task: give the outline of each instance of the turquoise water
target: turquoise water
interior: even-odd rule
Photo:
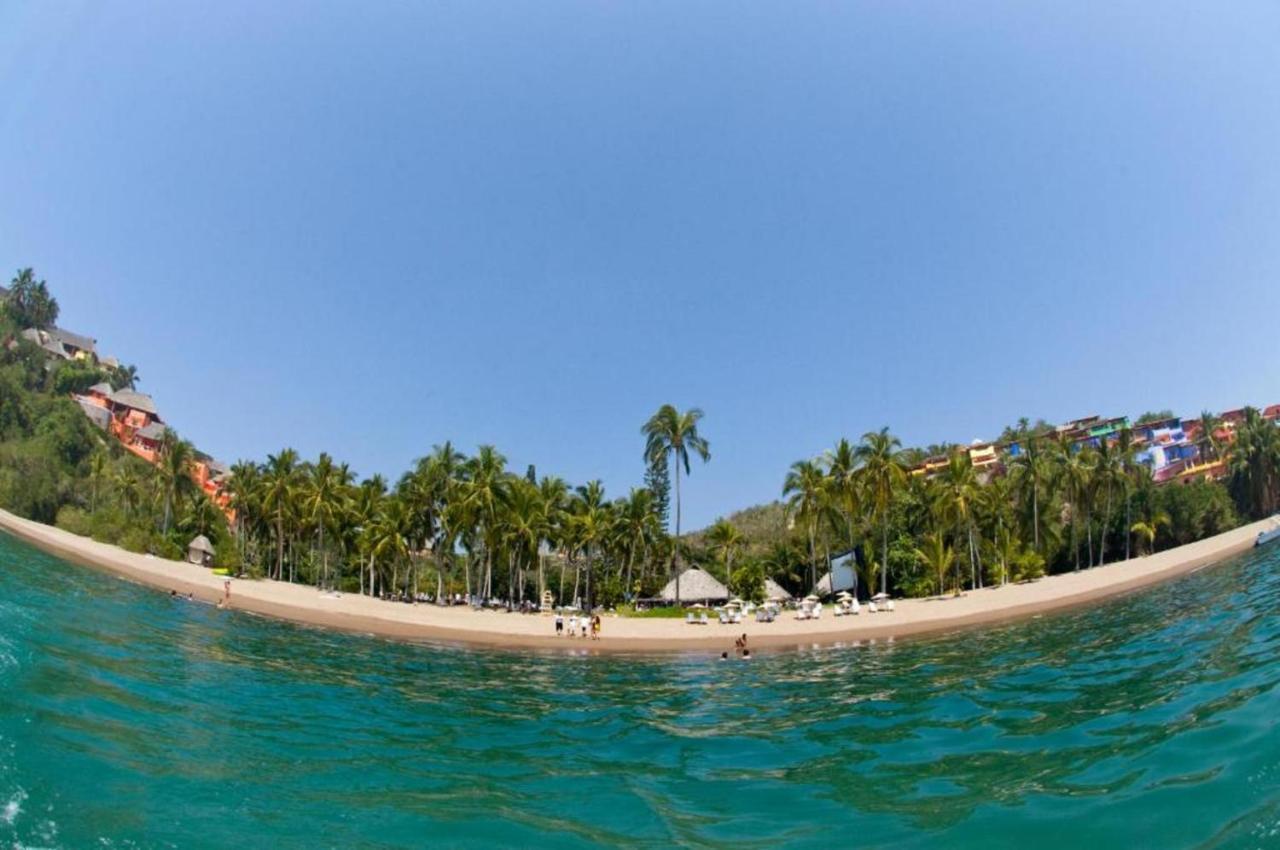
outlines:
[[[405,645],[309,630],[180,601],[46,556],[0,535],[0,847],[387,847],[448,846],[933,847],[1280,847],[1279,662],[1280,547],[1093,610],[931,639],[722,662],[699,656],[619,659],[507,654]]]

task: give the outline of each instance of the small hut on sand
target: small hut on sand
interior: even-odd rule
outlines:
[[[189,543],[187,560],[191,563],[206,567],[212,566],[214,550],[208,538],[200,534]]]
[[[708,572],[695,567],[687,569],[679,575],[679,600],[682,604],[699,603],[705,604],[722,603],[728,600],[730,595],[728,588]],[[665,602],[676,602],[676,593],[677,579],[673,579],[660,591],[659,598]]]
[[[775,581],[771,578],[766,577],[764,584],[764,593],[766,600],[789,601],[793,598],[791,594]]]

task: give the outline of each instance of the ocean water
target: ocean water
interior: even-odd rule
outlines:
[[[1208,848],[1280,846],[1280,619],[1280,546],[1093,609],[991,629],[858,647],[766,654],[744,663],[702,656],[623,658],[501,653],[402,644],[306,629],[181,601],[61,561],[0,535],[0,847],[100,848],[525,846],[864,847]]]

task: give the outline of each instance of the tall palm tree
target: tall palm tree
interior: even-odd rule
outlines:
[[[960,450],[952,452],[939,480],[945,495],[946,513],[951,516],[955,524],[957,538],[967,537],[968,558],[971,570],[971,586],[979,589],[982,585],[981,569],[978,560],[978,542],[975,538],[975,510],[979,495],[979,483],[969,455],[967,451]]]
[[[1071,544],[1074,560],[1074,567],[1077,572],[1081,567],[1078,543],[1078,520],[1082,516],[1087,527],[1090,523],[1090,497],[1092,493],[1093,473],[1092,452],[1074,449],[1064,445],[1056,455],[1056,471],[1063,492],[1070,505],[1070,524]],[[1089,550],[1090,563],[1092,561],[1092,547],[1090,543]]]
[[[645,460],[649,463],[656,463],[663,455],[674,459],[675,475],[676,514],[675,519],[676,540],[672,555],[672,567],[675,574],[676,605],[680,603],[679,549],[681,540],[681,468],[686,476],[691,474],[690,459],[691,452],[705,463],[710,460],[709,442],[699,434],[698,424],[705,414],[696,407],[680,413],[673,405],[666,404],[659,408],[643,426],[642,433],[646,437]]]
[[[1021,418],[1016,434],[1020,450],[1011,463],[1016,482],[1027,497],[1032,509],[1032,529],[1033,545],[1036,552],[1042,553],[1041,536],[1040,506],[1046,477],[1050,473],[1045,460],[1042,438],[1031,429],[1026,418]]]
[[[1133,431],[1128,427],[1124,427],[1119,434],[1115,448],[1118,466],[1117,481],[1122,490],[1125,506],[1125,561],[1129,560],[1131,555],[1131,536],[1127,531],[1132,523],[1132,498],[1140,478],[1146,476],[1146,468],[1137,461],[1137,449],[1133,442]]]
[[[901,441],[885,427],[880,430],[866,433],[856,450],[856,454],[861,464],[861,476],[871,503],[873,515],[878,521],[881,531],[881,592],[887,594],[889,516],[895,494],[906,482],[906,470],[900,457]]]
[[[412,516],[402,501],[394,497],[390,497],[384,500],[380,514],[375,523],[372,531],[371,548],[372,563],[392,563],[392,577],[391,588],[393,592],[397,591],[399,585],[397,572],[398,564],[409,557],[408,536],[411,530]],[[377,570],[371,570],[376,576]]]
[[[810,572],[809,587],[816,587],[817,558],[816,539],[818,524],[828,506],[829,480],[819,464],[811,460],[801,460],[792,464],[783,485],[783,495],[786,500],[786,508],[790,517],[803,523],[807,534]]]
[[[647,488],[633,488],[621,508],[619,519],[619,530],[621,534],[621,543],[626,553],[626,570],[624,584],[626,598],[631,599],[635,592],[632,571],[638,553],[647,551],[660,532],[659,517],[653,492]]]
[[[1095,486],[1103,497],[1103,513],[1099,539],[1098,564],[1105,565],[1106,541],[1111,519],[1115,486],[1119,483],[1123,472],[1122,460],[1113,443],[1104,436],[1097,447],[1094,474]]]
[[[592,578],[595,556],[600,546],[609,535],[612,517],[605,502],[603,485],[600,481],[594,480],[577,488],[575,493],[573,513],[573,521],[576,527],[577,539],[584,556],[586,581],[585,596],[585,609],[589,612],[593,609]]]
[[[162,531],[167,535],[170,529],[174,512],[179,501],[185,496],[194,492],[196,488],[192,475],[195,450],[190,442],[180,439],[172,429],[166,429],[162,438],[159,461],[157,468],[162,490],[164,507]]]
[[[346,490],[350,483],[350,471],[344,467],[335,466],[331,457],[326,453],[321,453],[317,462],[311,467],[309,476],[302,482],[300,506],[303,516],[316,528],[322,562],[322,574],[318,578],[317,586],[327,586],[329,569],[328,550],[325,544],[325,532],[335,530],[339,519],[345,512]]]
[[[289,447],[274,455],[269,455],[262,479],[262,490],[260,498],[263,510],[272,517],[277,552],[274,579],[283,580],[286,522],[291,516],[294,506],[295,492],[299,482],[298,453]]]
[[[90,459],[89,470],[89,478],[91,487],[90,498],[90,512],[96,512],[99,487],[107,475],[109,467],[109,458],[104,450],[94,451]]]
[[[857,450],[847,439],[842,438],[835,447],[827,452],[825,458],[827,473],[830,479],[830,494],[833,506],[843,521],[843,528],[836,532],[844,536],[843,544],[852,549],[856,542],[855,535],[855,522],[860,510],[860,493]]]
[[[506,459],[491,445],[481,445],[475,456],[467,462],[468,477],[464,498],[477,522],[477,531],[480,543],[483,548],[485,572],[480,595],[487,600],[492,594],[492,577],[493,555],[498,543],[498,509],[502,491],[507,482]]]

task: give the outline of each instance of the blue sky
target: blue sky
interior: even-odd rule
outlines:
[[[32,265],[62,300],[64,326],[95,335],[105,351],[135,364],[168,419],[201,447],[231,461],[293,446],[309,457],[326,449],[364,473],[395,474],[437,442],[496,443],[520,471],[528,462],[577,482],[599,476],[615,496],[641,480],[641,422],[662,402],[702,406],[714,458],[686,488],[688,525],[776,496],[788,464],[886,423],[910,445],[991,436],[1022,414],[1052,419],[1171,406],[1182,412],[1280,400],[1276,335],[1280,282],[1280,8],[1273,3],[480,3],[103,2],[4,3],[0,16],[0,269]]]

